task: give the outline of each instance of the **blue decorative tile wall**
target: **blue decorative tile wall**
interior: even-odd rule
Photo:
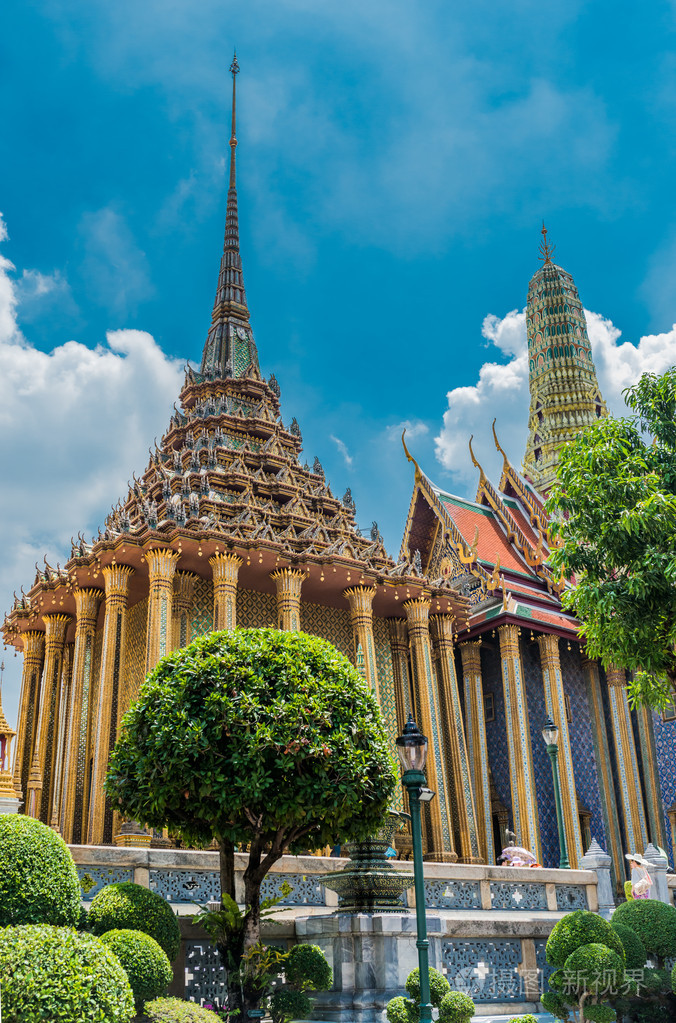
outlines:
[[[667,813],[669,809],[676,799],[676,721],[662,721],[662,714],[654,713],[653,715],[658,771],[665,815],[665,823],[668,846],[666,850],[673,866],[674,862],[673,838]]]
[[[521,653],[527,695],[533,764],[535,777],[537,803],[539,815],[543,866],[550,867],[558,867],[559,859],[558,830],[557,825],[551,765],[541,734],[542,727],[547,716],[538,643],[526,641],[522,638],[521,645]]]
[[[612,769],[616,803],[622,844],[624,848],[628,848],[628,844],[624,824],[624,818],[622,810],[622,797],[617,774],[615,745],[608,693],[608,684],[604,669],[599,665],[600,686],[603,702],[605,722],[609,749],[609,753]]]
[[[505,719],[504,701],[501,674],[501,664],[497,637],[494,641],[489,634],[484,636],[481,651],[482,678],[484,694],[492,694],[494,699],[495,720],[486,722],[486,731],[488,754],[494,781],[499,798],[511,812],[511,800],[509,764]]]

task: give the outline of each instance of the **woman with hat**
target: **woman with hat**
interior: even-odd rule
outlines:
[[[631,882],[624,887],[628,898],[639,899],[649,899],[653,882],[648,871],[650,864],[644,857],[637,853],[625,854],[631,869]],[[626,891],[631,885],[631,891]]]

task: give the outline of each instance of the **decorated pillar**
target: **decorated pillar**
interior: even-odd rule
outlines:
[[[606,839],[605,847],[611,858],[611,872],[615,889],[619,889],[624,880],[624,854],[611,763],[611,759],[603,703],[598,662],[583,658],[582,663],[585,675],[587,697],[591,715],[592,733],[603,821]]]
[[[24,798],[26,793],[38,716],[39,690],[43,667],[45,640],[45,633],[35,630],[30,630],[21,634],[24,657],[19,710],[17,727],[18,731],[14,760],[14,787],[19,798]]]
[[[450,773],[447,778],[453,794],[454,831],[457,837],[460,861],[466,863],[485,863],[479,843],[474,800],[472,789],[465,731],[456,673],[453,632],[453,615],[437,614],[430,618],[439,671],[439,686],[441,694],[442,732],[446,737],[447,763]]]
[[[415,717],[416,713],[412,704],[409,677],[409,641],[406,620],[399,618],[388,618],[388,624],[392,661],[397,719],[399,731],[402,732],[410,712]]]
[[[50,810],[51,771],[53,762],[55,721],[58,717],[58,704],[63,648],[66,630],[71,619],[68,614],[44,614],[46,628],[44,669],[39,702],[39,713],[30,772],[27,785],[26,814],[47,823]]]
[[[125,565],[113,564],[102,568],[105,585],[105,615],[103,629],[103,643],[98,694],[91,737],[93,758],[87,832],[87,844],[93,845],[106,844],[112,842],[112,813],[103,788],[110,752],[116,740],[120,673],[124,660],[127,606],[129,583],[135,569]]]
[[[486,863],[494,863],[495,859],[494,848],[489,764],[486,733],[480,651],[481,647],[480,641],[470,641],[459,644],[462,661],[465,702],[465,716],[470,770],[473,786],[477,831],[481,853]]]
[[[146,552],[145,556],[149,569],[149,587],[147,621],[146,658],[146,675],[154,668],[159,660],[172,650],[173,586],[174,575],[180,554],[168,548],[156,548]]]
[[[64,839],[67,843],[82,843],[84,789],[86,772],[88,727],[90,710],[91,678],[95,634],[100,602],[104,596],[103,590],[92,588],[76,588],[74,592],[76,619],[68,735],[65,750],[64,775],[61,804],[61,828]]]
[[[20,807],[21,801],[16,792],[13,777],[10,770],[11,754],[11,745],[16,733],[9,725],[4,714],[0,697],[0,814],[17,813]]]
[[[59,715],[54,724],[56,732],[56,742],[52,774],[53,778],[51,797],[50,826],[61,834],[60,807],[61,795],[62,791],[66,744],[68,740],[68,730],[71,707],[73,657],[74,643],[66,643],[64,647],[60,688]]]
[[[275,570],[270,576],[276,584],[278,628],[283,631],[300,631],[300,601],[301,589],[305,574],[304,570],[288,567]]]
[[[624,669],[611,665],[606,671],[615,751],[616,766],[620,789],[626,840],[630,851],[643,851],[648,843],[648,837],[635,742],[626,691],[626,673]]]
[[[552,634],[538,634],[546,708],[549,715],[559,728],[559,771],[564,827],[570,869],[577,869],[580,861],[586,850],[582,849],[582,841],[577,803],[577,795],[559,653],[559,637]]]
[[[174,597],[173,606],[174,618],[172,631],[173,649],[183,649],[190,641],[190,619],[194,603],[194,588],[197,577],[194,573],[183,571],[176,571],[174,579]]]
[[[531,741],[526,692],[519,641],[518,625],[508,624],[499,627],[500,646],[511,788],[513,822],[518,844],[523,845],[531,851],[537,860],[541,861],[541,848]]]
[[[215,555],[209,559],[213,574],[214,602],[214,631],[232,630],[236,628],[236,599],[238,580],[238,572],[243,560],[236,555],[223,553]]]
[[[379,703],[380,698],[373,631],[372,608],[372,602],[376,592],[375,588],[364,586],[355,586],[345,590],[343,595],[348,600],[353,633],[355,652],[361,647],[363,658],[363,665],[364,677]]]
[[[446,782],[448,775],[442,733],[441,706],[433,666],[429,627],[430,600],[423,596],[408,600],[403,604],[407,617],[412,663],[418,727],[428,738],[429,744],[426,771],[428,785],[436,794],[435,798],[424,804],[423,820],[426,843],[426,859],[454,863],[457,859],[453,836],[450,792]]]
[[[652,710],[644,705],[636,706],[643,783],[644,783],[648,823],[649,839],[653,845],[665,849],[667,843],[664,822],[664,809],[658,771]]]

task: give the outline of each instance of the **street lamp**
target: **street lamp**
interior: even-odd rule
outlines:
[[[416,913],[420,992],[419,1018],[421,1023],[429,1023],[432,1019],[432,1006],[430,1000],[429,966],[428,953],[429,944],[426,927],[426,904],[424,886],[421,816],[420,802],[429,802],[435,794],[426,785],[424,770],[429,742],[419,729],[410,713],[402,734],[396,740],[397,751],[404,769],[402,782],[408,793],[411,818]]]
[[[563,819],[561,793],[558,768],[558,737],[559,729],[549,716],[542,729],[542,734],[551,763],[552,767],[553,782],[559,839],[560,857],[559,868],[568,870],[570,866],[568,858],[566,839]]]

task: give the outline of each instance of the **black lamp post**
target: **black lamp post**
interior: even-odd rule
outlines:
[[[420,982],[420,998],[419,1015],[420,1023],[432,1023],[432,1006],[430,1000],[429,965],[428,951],[429,945],[426,928],[426,910],[424,884],[421,815],[420,801],[428,802],[435,794],[426,787],[425,766],[429,741],[419,730],[410,713],[402,734],[396,739],[397,751],[404,769],[402,782],[408,793],[412,836],[415,898],[416,902],[417,942]]]
[[[559,840],[560,854],[559,868],[564,869],[570,869],[562,810],[562,804],[558,765],[558,752],[559,748],[557,743],[559,730],[557,725],[548,717],[542,729],[542,735],[551,761]]]

